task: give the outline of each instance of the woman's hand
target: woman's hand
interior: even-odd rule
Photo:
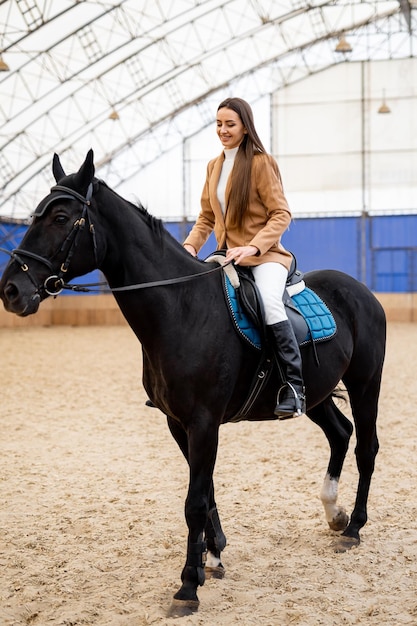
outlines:
[[[244,246],[232,248],[227,250],[226,257],[226,261],[233,261],[238,265],[243,259],[248,257],[257,255],[259,251],[256,246],[248,245],[250,246]]]
[[[184,244],[183,248],[193,256],[196,257],[197,255],[197,253],[195,249],[192,245],[188,244]]]

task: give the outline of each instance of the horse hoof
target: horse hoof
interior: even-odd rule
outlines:
[[[334,544],[334,553],[342,553],[346,552],[351,549],[358,546],[360,542],[360,540],[356,538],[347,536],[340,536]]]
[[[206,579],[223,579],[225,576],[225,571],[224,566],[221,565],[213,567],[207,566],[205,567],[205,571]]]
[[[198,611],[199,601],[191,600],[185,600],[173,599],[172,603],[167,613],[167,618],[173,618],[189,616]]]
[[[349,517],[344,509],[340,509],[336,516],[328,523],[331,530],[336,531],[344,531],[347,526],[349,522]]]

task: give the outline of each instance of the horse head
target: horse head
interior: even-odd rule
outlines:
[[[94,225],[91,220],[91,210],[94,175],[93,151],[90,150],[79,170],[74,174],[66,175],[57,154],[53,158],[52,169],[56,184],[35,209],[32,221],[18,249],[11,251],[11,258],[0,281],[0,296],[6,310],[21,316],[26,316],[37,312],[41,301],[51,295],[55,296],[61,291],[64,283],[72,278],[89,272],[97,267],[96,248]],[[76,249],[83,247],[83,254],[74,254]]]

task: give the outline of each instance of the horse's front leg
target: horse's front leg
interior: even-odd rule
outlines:
[[[197,588],[204,584],[205,578],[204,566],[207,547],[203,537],[207,525],[210,501],[212,493],[212,480],[218,445],[218,424],[214,424],[213,418],[208,417],[204,420],[200,418],[196,424],[187,429],[188,443],[188,459],[190,470],[189,488],[185,504],[185,515],[188,528],[187,557],[181,576],[182,585],[175,595],[168,614],[169,617],[187,615],[197,610],[199,605],[197,593]]]
[[[223,578],[225,575],[225,570],[221,560],[221,553],[226,546],[226,538],[222,529],[214,494],[214,485],[212,480],[210,491],[208,516],[205,529],[205,539],[207,547],[207,552],[205,568],[205,574],[206,578]],[[183,427],[179,422],[168,416],[167,421],[170,431],[176,441],[188,463],[189,463],[188,437]]]
[[[224,578],[225,574],[225,570],[221,560],[221,553],[226,546],[226,537],[222,529],[218,512],[215,504],[213,488],[212,489],[212,495],[210,498],[210,508],[208,513],[208,517],[205,530],[205,536],[207,547],[207,555],[205,569],[206,578]]]

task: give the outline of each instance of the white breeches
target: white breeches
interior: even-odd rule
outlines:
[[[251,267],[255,282],[259,290],[263,303],[264,308],[266,325],[271,325],[288,319],[282,299],[288,275],[287,269],[280,263],[270,262]]]

